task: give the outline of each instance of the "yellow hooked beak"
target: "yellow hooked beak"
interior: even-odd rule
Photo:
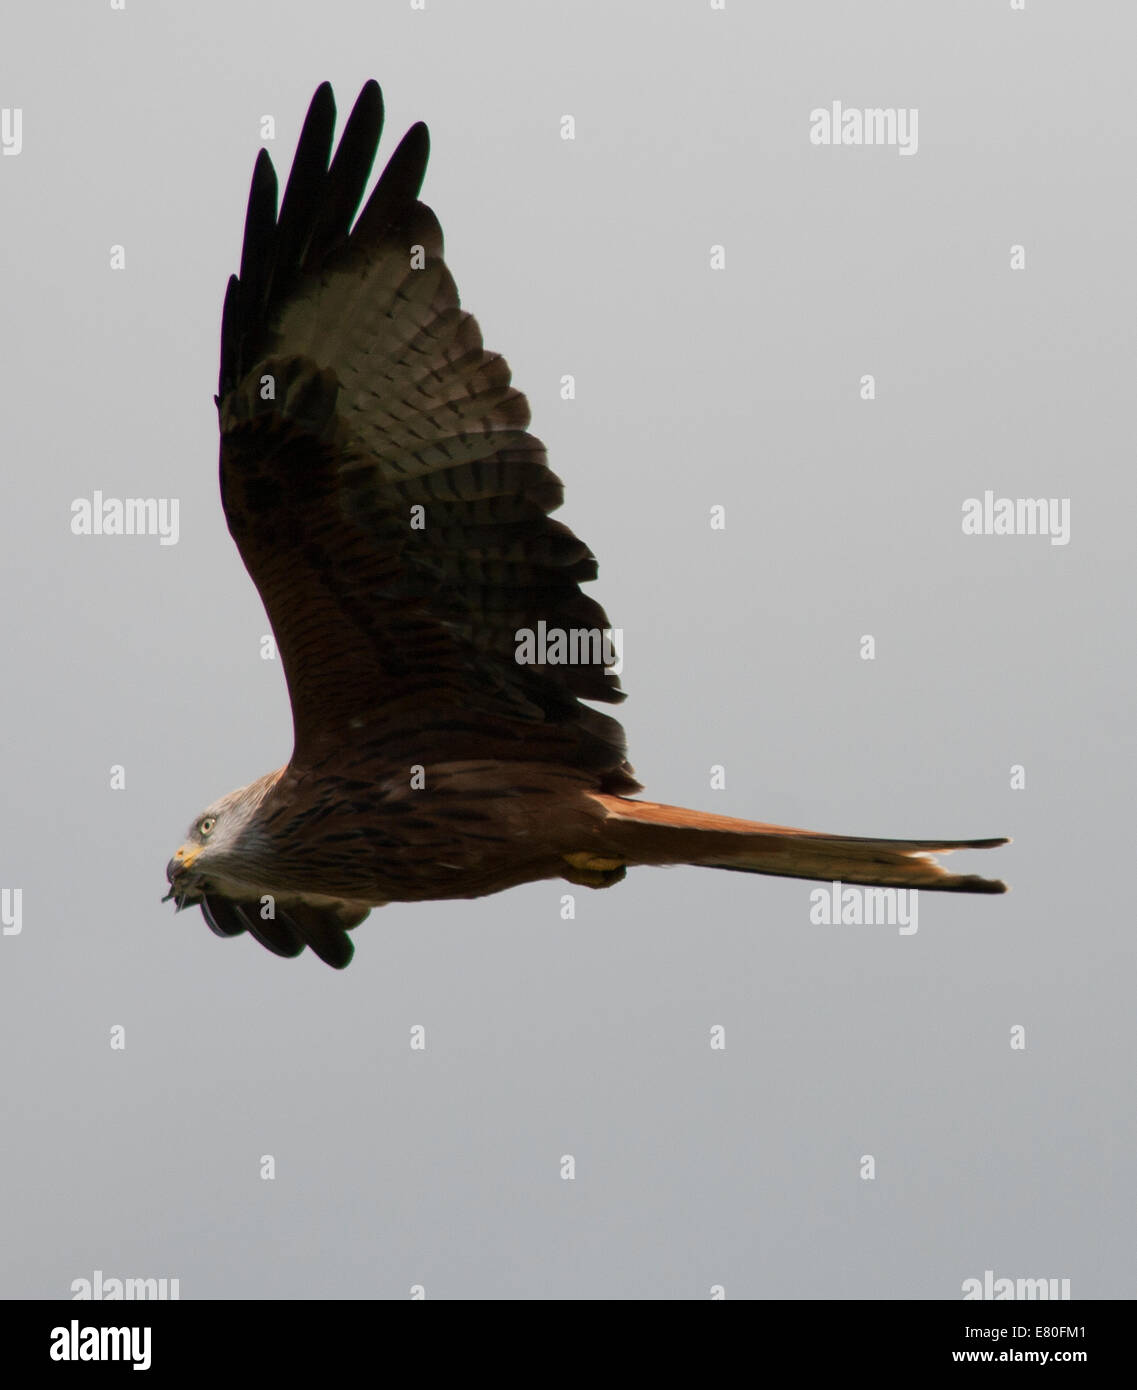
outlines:
[[[171,887],[163,901],[168,901],[175,898],[175,884],[183,873],[191,869],[199,854],[201,847],[194,845],[183,845],[175,854],[168,864],[166,870],[167,881]],[[182,895],[178,898],[179,908],[184,904],[186,895],[183,889]]]

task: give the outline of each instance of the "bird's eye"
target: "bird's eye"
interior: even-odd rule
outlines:
[[[200,834],[204,836],[208,835],[212,830],[216,823],[216,817],[208,816],[201,821],[199,827]]]

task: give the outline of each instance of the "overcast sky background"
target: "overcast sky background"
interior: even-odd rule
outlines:
[[[1133,864],[1135,144],[1131,4],[727,3],[464,3],[126,3],[9,7],[0,57],[0,106],[22,109],[22,152],[0,160],[4,236],[0,544],[3,760],[0,888],[22,890],[22,933],[0,937],[0,1297],[66,1297],[78,1277],[178,1277],[183,1297],[332,1297],[646,1297],[956,1298],[969,1276],[1069,1277],[1075,1299],[1136,1295]],[[623,722],[650,798],[847,834],[1016,837],[1014,845],[953,864],[1008,879],[1009,896],[921,895],[918,929],[810,925],[809,884],[693,869],[639,870],[605,893],[548,882],[476,902],[385,907],[359,929],[349,970],[278,957],[161,904],[165,864],[198,809],[288,759],[292,733],[280,664],[260,660],[265,613],[226,531],[217,491],[215,389],[221,295],[238,261],[247,187],[267,113],[282,182],[312,90],[330,78],[343,117],[367,77],[381,81],[388,111],[381,161],[414,119],[430,124],[433,154],[423,193],[445,229],[448,262],[490,348],[505,353],[568,494],[562,517],[600,557],[596,594],[625,635]],[[919,151],[811,146],[809,111],[832,103],[918,108]],[[998,496],[1070,498],[1070,542],[961,534],[961,503],[990,489]],[[179,498],[180,540],[73,536],[70,503],[93,494]]]

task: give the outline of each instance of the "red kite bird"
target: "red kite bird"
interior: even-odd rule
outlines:
[[[294,722],[294,750],[288,766],[218,800],[198,817],[166,871],[178,909],[196,903],[219,936],[249,932],[272,952],[291,957],[309,946],[330,966],[345,967],[354,949],[345,933],[384,903],[476,897],[546,878],[601,888],[621,880],[628,866],[682,864],[856,884],[988,893],[1005,891],[1003,883],[944,871],[930,852],[998,846],[1005,840],[919,841],[832,836],[639,801],[620,723],[580,702],[623,700],[604,635],[611,631],[604,610],[578,586],[597,575],[595,558],[566,526],[549,518],[563,498],[503,357],[486,351],[475,319],[461,309],[435,215],[417,199],[429,152],[425,126],[410,128],[356,219],[383,126],[380,89],[366,83],[332,157],[335,106],[329,84],[320,86],[311,102],[279,213],[274,165],[262,149],[253,172],[239,275],[230,279],[223,309],[219,393],[221,495],[229,528],[267,610],[285,669]]]

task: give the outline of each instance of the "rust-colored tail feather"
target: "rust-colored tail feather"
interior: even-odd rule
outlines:
[[[1009,843],[1006,838],[959,840],[897,840],[833,835],[761,823],[611,795],[592,794],[607,814],[602,826],[603,853],[628,865],[687,864],[805,879],[954,892],[1004,893],[1005,883],[972,874],[951,874],[931,856],[956,850],[990,848]]]

